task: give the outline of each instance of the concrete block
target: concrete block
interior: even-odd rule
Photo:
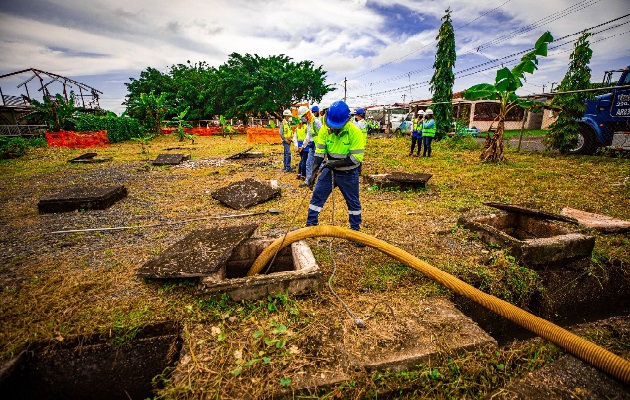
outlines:
[[[156,166],[171,165],[177,165],[181,163],[190,159],[190,154],[178,154],[162,153],[164,154],[159,154],[157,158],[151,163]]]
[[[262,299],[268,296],[287,292],[294,295],[304,295],[319,290],[323,283],[322,275],[308,244],[303,240],[292,244],[278,252],[270,268],[264,268],[262,272],[255,276],[245,277],[257,256],[271,243],[274,239],[249,239],[237,248],[226,263],[223,271],[218,271],[214,275],[203,277],[200,281],[196,291],[198,295],[204,297],[219,297],[223,294],[227,294],[232,300],[253,300]]]
[[[222,274],[224,265],[236,247],[247,238],[251,236],[258,226],[252,223],[251,225],[214,228],[192,232],[183,239],[166,249],[157,257],[144,264],[137,272],[138,277],[149,278],[185,278],[206,276],[214,274]]]
[[[65,212],[77,210],[101,210],[109,208],[113,204],[127,196],[127,189],[123,186],[109,186],[107,187],[70,187],[55,195],[40,200],[37,205],[39,213],[46,213]]]
[[[251,178],[230,184],[211,193],[213,198],[234,209],[241,209],[265,202],[280,195],[281,191],[277,188],[272,188],[271,186]]]

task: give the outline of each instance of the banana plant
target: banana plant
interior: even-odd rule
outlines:
[[[189,139],[194,142],[193,136],[188,134],[184,130],[184,128],[192,128],[192,125],[185,121],[186,115],[191,107],[187,107],[184,111],[180,112],[177,116],[173,118],[173,120],[170,124],[176,126],[177,137],[179,138],[179,141],[184,141],[184,139]]]
[[[484,83],[474,85],[464,91],[463,98],[469,100],[499,100],[501,110],[495,120],[498,124],[497,130],[485,147],[480,157],[482,162],[501,162],[506,160],[503,152],[503,144],[504,122],[509,111],[518,106],[529,107],[533,105],[533,101],[522,99],[515,93],[522,86],[525,79],[525,73],[533,74],[538,67],[538,56],[547,56],[548,43],[553,42],[553,37],[547,30],[536,42],[534,48],[522,57],[520,63],[511,69],[505,67],[497,71],[494,84]]]

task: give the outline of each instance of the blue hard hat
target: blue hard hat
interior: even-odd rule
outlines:
[[[313,106],[311,109],[312,112],[319,112],[319,107],[317,106]]]
[[[343,101],[336,101],[330,106],[326,115],[326,125],[333,129],[339,129],[343,127],[349,119],[350,115],[350,110],[347,104]]]
[[[357,108],[356,110],[356,114],[361,116],[365,115],[365,112],[363,108]]]

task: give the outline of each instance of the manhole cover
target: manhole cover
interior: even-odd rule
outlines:
[[[265,202],[280,195],[280,189],[275,188],[254,179],[249,178],[242,181],[236,182],[210,193],[213,198],[234,209],[241,209]]]
[[[37,205],[39,213],[46,213],[65,212],[77,210],[101,210],[109,208],[111,205],[127,196],[127,189],[123,186],[110,186],[108,187],[70,187],[55,195],[40,200]]]

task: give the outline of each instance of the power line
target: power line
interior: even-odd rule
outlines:
[[[517,56],[533,50],[531,48],[497,59],[488,61],[466,69],[454,73],[456,76],[464,72],[476,69],[485,65],[494,64],[490,67],[476,72],[479,72],[494,68],[497,63],[500,62],[504,63],[510,61]],[[558,39],[554,40],[554,42],[560,41],[572,36],[580,35],[584,32],[600,27],[630,16],[630,14],[625,15],[572,34],[566,35]],[[400,87],[379,92],[373,93],[373,95],[392,93],[403,90],[411,89],[413,87],[425,86],[430,81],[420,82],[421,83],[407,85]],[[630,20],[616,25],[593,33],[595,35],[630,23]],[[573,43],[578,40],[576,39],[548,48],[550,50],[555,49],[568,44]],[[619,35],[618,34],[592,42],[595,43]],[[370,85],[377,83],[385,83],[391,80],[390,79],[382,81],[370,83]],[[405,77],[415,72],[412,71],[401,76]],[[350,89],[356,89],[364,86],[354,86]],[[468,74],[460,76],[461,77],[469,76],[473,74]],[[356,97],[365,97],[365,95],[360,95]]]
[[[496,38],[477,47],[478,50],[488,48],[505,41],[514,37],[530,31],[540,26],[543,26],[555,21],[575,12],[580,11],[593,5],[601,1],[602,0],[582,0],[582,1],[565,9],[552,14],[520,29]],[[434,42],[431,42],[403,56],[393,60],[371,70],[351,78],[353,80],[369,74],[395,62],[403,59],[423,49]],[[512,0],[508,0],[501,5],[464,25],[457,29],[460,29],[468,25],[483,16],[502,7]],[[463,54],[465,55],[471,53],[471,52]]]

